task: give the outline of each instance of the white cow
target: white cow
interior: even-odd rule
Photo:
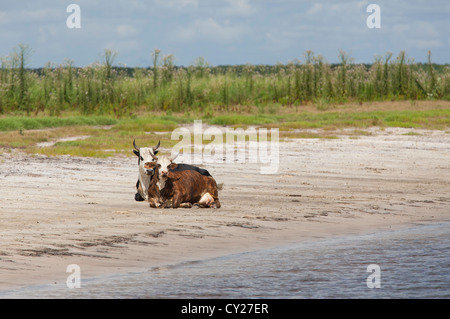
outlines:
[[[157,149],[160,147],[160,141],[156,146],[151,148],[149,147],[143,147],[141,148],[136,146],[135,139],[133,145],[135,149],[133,150],[134,154],[138,156],[139,174],[138,180],[136,184],[137,192],[135,196],[135,201],[141,201],[148,200],[148,190],[152,177],[154,174],[154,169],[148,169],[143,166],[148,163],[154,161],[153,156],[158,153]]]

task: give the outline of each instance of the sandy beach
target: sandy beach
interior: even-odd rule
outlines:
[[[130,141],[130,156],[104,159],[89,158],[30,156],[15,150],[0,149],[0,291],[36,284],[62,284],[67,278],[66,266],[74,263],[80,266],[82,278],[125,272],[186,261],[202,259],[275,246],[310,239],[349,234],[367,233],[419,224],[450,221],[450,133],[442,131],[390,128],[382,129],[374,128],[367,131],[367,135],[355,137],[343,135],[336,139],[291,139],[280,144],[280,169],[275,175],[260,175],[260,164],[240,163],[233,164],[219,163],[204,165],[223,187],[219,192],[222,209],[151,209],[146,202],[135,202],[134,197],[138,170],[136,157],[132,153],[132,141]]]

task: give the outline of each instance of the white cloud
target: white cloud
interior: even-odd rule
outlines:
[[[234,15],[249,15],[253,13],[253,9],[249,3],[249,0],[228,0],[227,1],[230,5],[223,11],[227,14]]]
[[[440,34],[436,28],[436,26],[429,22],[422,21],[418,21],[410,26],[404,26],[403,34],[398,34],[398,37],[405,37],[407,43],[414,48],[421,49],[426,49],[442,47],[444,44],[441,38]]]
[[[62,10],[58,10],[57,8],[45,8],[38,10],[33,10],[23,11],[16,14],[29,22],[42,22],[55,21],[59,18],[57,17],[64,19],[64,22],[68,14],[65,10],[64,6]]]
[[[393,36],[403,38],[401,37],[406,37],[407,35],[411,33],[411,26],[407,24],[403,24],[396,24],[392,26],[392,30],[391,32]]]
[[[413,47],[419,49],[425,49],[438,48],[444,45],[443,44],[441,41],[437,40],[417,39],[415,40],[408,40],[407,42]]]
[[[356,5],[359,9],[363,10],[361,9],[366,9],[369,4],[368,1],[360,1],[356,3]]]
[[[38,30],[39,34],[37,38],[37,41],[41,43],[46,43],[50,42],[59,36],[62,28],[58,26],[54,25],[43,25],[38,28]]]
[[[218,23],[218,22],[211,18],[209,18],[204,20],[200,19],[195,20],[190,26],[179,29],[177,35],[180,41],[206,40],[216,42],[224,43],[228,43],[233,42],[242,38],[247,33],[246,29],[240,26],[235,25],[231,25],[228,21],[223,24]]]
[[[118,36],[123,37],[130,37],[134,36],[138,33],[136,29],[132,26],[124,24],[123,24],[116,26],[116,31]]]
[[[0,12],[0,24],[19,23],[43,23],[54,22],[58,20],[58,18],[65,22],[68,14],[66,13],[65,8],[58,10],[54,8],[45,8],[38,10],[28,10],[14,11],[8,12],[6,11]]]
[[[120,58],[116,58],[115,63],[117,63],[121,61],[120,57],[124,58],[123,57],[123,55],[127,55],[131,52],[136,51],[141,49],[141,45],[139,41],[134,39],[123,39],[119,41],[116,40],[111,42],[106,42],[105,47],[110,49],[117,53],[119,57]]]
[[[429,38],[434,37],[438,37],[440,33],[437,31],[436,27],[433,23],[429,22],[422,21],[418,21],[414,23],[414,25],[417,33],[422,36]]]
[[[323,5],[319,3],[315,3],[307,12],[308,15],[311,15],[317,13],[322,10],[323,6]]]
[[[155,0],[155,2],[157,5],[164,6],[168,6],[168,7],[181,9],[187,7],[192,7],[197,8],[199,3],[199,0]]]
[[[6,12],[1,12],[0,10],[0,25],[2,24],[6,24],[10,21],[9,16],[10,15]]]

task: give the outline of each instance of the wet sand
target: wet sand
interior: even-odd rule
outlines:
[[[260,175],[261,164],[218,163],[205,165],[218,182],[225,184],[219,193],[222,209],[151,209],[146,202],[134,202],[135,186],[138,170],[136,157],[130,152],[130,157],[117,157],[106,159],[30,156],[15,150],[0,150],[0,291],[36,284],[60,284],[65,282],[69,274],[65,270],[70,263],[80,265],[82,278],[139,270],[145,267],[160,266],[270,247],[309,239],[348,234],[360,234],[419,224],[450,221],[450,134],[443,131],[374,128],[368,131],[370,135],[353,138],[342,136],[337,139],[293,139],[280,144],[280,168],[276,175]]]

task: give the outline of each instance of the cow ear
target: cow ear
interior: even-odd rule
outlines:
[[[133,150],[133,153],[137,156],[139,157],[140,156],[139,151],[135,150]]]
[[[156,155],[158,155],[156,154],[160,151],[154,151],[154,153],[152,154]]]
[[[175,163],[171,163],[172,164],[169,164],[168,168],[170,169],[168,170],[173,170],[177,168],[179,166]]]

